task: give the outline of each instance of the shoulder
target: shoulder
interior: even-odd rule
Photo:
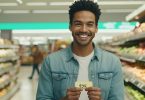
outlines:
[[[121,64],[120,60],[118,56],[112,53],[105,50],[103,50],[99,48],[99,52],[100,52],[99,58],[103,65],[103,66],[107,66],[109,68],[113,69],[121,66]]]
[[[61,50],[54,52],[50,54],[45,58],[48,59],[56,59],[54,60],[60,59],[58,60],[63,59],[64,59],[67,51],[65,50],[67,49],[61,49]]]
[[[108,51],[104,50],[100,48],[98,48],[99,52],[101,52],[102,57],[104,57],[108,59],[109,58],[115,60],[115,59],[119,59],[119,57],[112,53]]]

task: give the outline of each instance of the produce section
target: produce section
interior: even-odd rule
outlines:
[[[123,68],[122,67],[123,71],[125,84],[127,86],[126,89],[130,96],[133,96],[133,98],[129,100],[145,100],[145,29],[145,22],[138,27],[133,30],[133,31],[126,33],[122,34],[124,35],[119,35],[112,38],[113,39],[106,42],[100,43],[99,44],[99,45],[101,48],[116,54],[117,55],[118,55],[122,62]]]
[[[16,92],[19,88],[19,84],[17,80],[18,79],[19,67],[20,66],[19,61],[19,55],[17,55],[18,53],[18,46],[13,45],[11,41],[2,39],[0,39],[0,100],[9,100]]]

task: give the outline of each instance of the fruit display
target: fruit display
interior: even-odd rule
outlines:
[[[133,87],[127,86],[125,87],[127,91],[134,99],[135,100],[145,100],[145,96],[138,91],[133,89],[131,88]]]
[[[16,51],[18,48],[14,45],[12,45],[12,42],[8,40],[2,39],[0,39],[0,100],[9,100],[10,98],[16,91],[16,89],[14,88],[17,84],[16,80],[17,82],[18,67],[17,67],[19,64],[19,59],[15,59],[15,60],[13,59],[19,56],[17,52]],[[14,89],[15,91],[13,91]]]
[[[15,51],[11,49],[6,50],[4,49],[0,49],[0,58],[9,57],[15,57],[16,55]]]
[[[4,71],[5,70],[10,67],[12,67],[13,64],[10,62],[6,63],[0,63],[0,72]]]
[[[139,66],[133,66],[131,67],[130,65],[126,65],[125,64],[124,69],[126,73],[130,73],[130,75],[134,75],[136,77],[140,80],[144,81],[145,83],[145,69],[141,69]]]
[[[145,96],[142,94],[145,94],[145,92],[141,92],[145,90],[145,40],[145,23],[143,23],[141,24],[133,30],[127,33],[122,33],[124,34],[114,36],[111,41],[108,42],[108,40],[99,43],[99,45],[101,48],[111,52],[114,53],[120,57],[120,59],[122,62],[123,69],[124,79],[126,83],[126,84],[130,85],[131,84],[136,87],[139,91],[131,89],[133,88],[131,87],[127,87],[127,91],[135,98],[132,100],[145,100]]]
[[[145,48],[140,48],[136,46],[131,46],[133,47],[126,47],[120,48],[118,52],[126,54],[140,56],[145,55]]]
[[[2,84],[3,83],[7,81],[5,80],[10,80],[10,78],[9,74],[5,74],[1,76],[0,79],[0,84]]]

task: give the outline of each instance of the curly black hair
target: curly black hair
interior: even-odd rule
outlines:
[[[92,12],[95,16],[96,22],[96,26],[98,23],[98,21],[101,14],[101,12],[99,8],[99,5],[91,0],[78,0],[74,2],[69,8],[70,8],[69,11],[69,16],[70,22],[69,22],[71,26],[73,20],[74,14],[79,11],[88,11]]]

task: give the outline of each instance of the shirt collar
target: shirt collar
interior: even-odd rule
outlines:
[[[72,48],[72,43],[66,48],[67,50],[67,55],[66,60],[69,61],[72,59],[75,59],[73,55]],[[95,59],[99,60],[100,56],[99,58],[100,53],[99,55],[100,51],[100,49],[96,47],[96,46],[93,42],[94,51],[94,55],[92,59],[92,60]]]

